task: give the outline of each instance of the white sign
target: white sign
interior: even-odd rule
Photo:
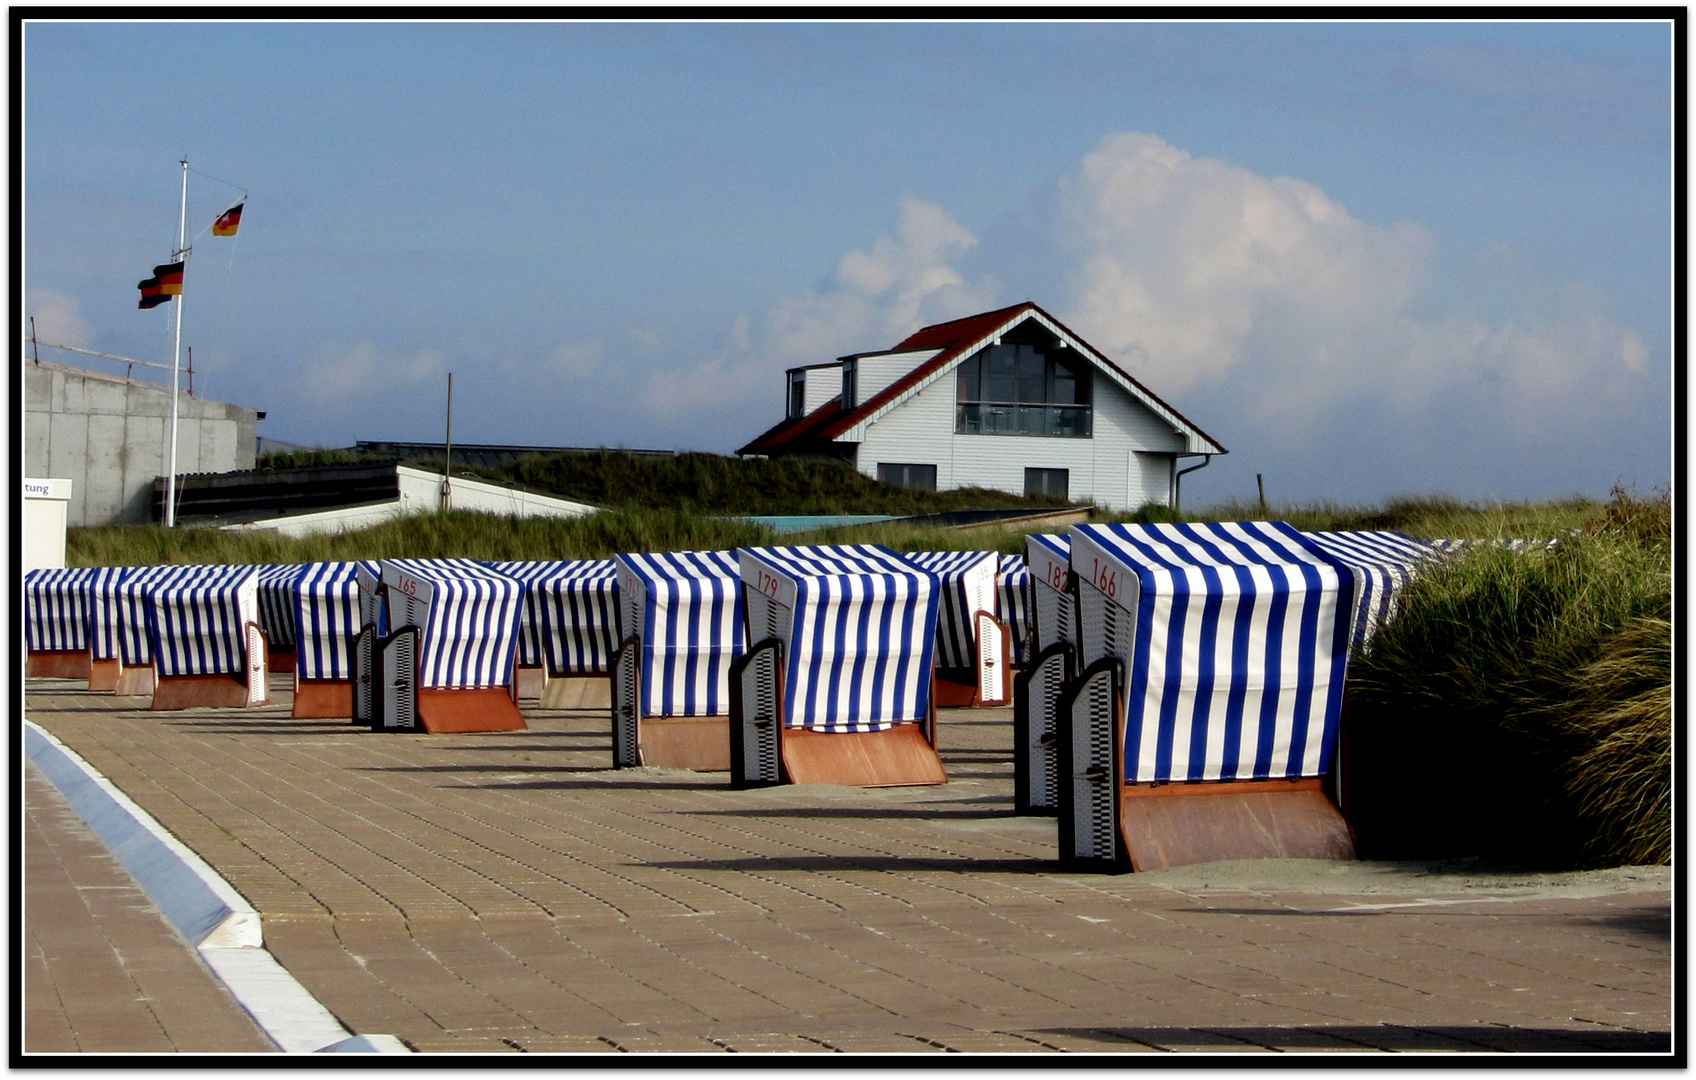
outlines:
[[[63,501],[71,501],[73,480],[60,478],[24,478],[23,483],[23,494],[26,499],[53,499]]]

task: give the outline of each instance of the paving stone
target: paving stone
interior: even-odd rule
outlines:
[[[261,913],[278,959],[355,1031],[397,1034],[420,1052],[678,1055],[841,1053],[1183,1055],[1441,1053],[1652,1052],[1671,1027],[1670,897],[1664,886],[1600,895],[1439,896],[1435,905],[1383,908],[1384,897],[1166,885],[1158,875],[1095,876],[1058,870],[1054,820],[1011,815],[1010,710],[945,712],[943,748],[953,782],[937,789],[729,788],[724,774],[612,769],[605,712],[527,710],[529,731],[450,736],[382,735],[331,722],[289,721],[285,687],[267,709],[150,716],[143,702],[31,685],[28,714],[90,760],[206,857]],[[97,959],[68,949],[58,960],[73,985]],[[26,1002],[26,1018],[52,1012]]]

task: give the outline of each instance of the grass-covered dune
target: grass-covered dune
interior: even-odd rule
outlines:
[[[1565,535],[1551,548],[1520,551],[1482,545],[1416,579],[1403,595],[1399,610],[1351,665],[1347,723],[1351,817],[1364,856],[1390,858],[1480,855],[1543,867],[1588,867],[1671,861],[1671,505],[1666,497],[1642,499],[1618,492],[1578,533]]]

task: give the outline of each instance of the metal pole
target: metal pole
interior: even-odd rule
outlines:
[[[440,509],[444,511],[450,509],[451,485],[451,418],[452,406],[453,374],[449,371],[448,376],[447,409],[445,447],[446,452],[444,466],[444,479],[441,489]]]
[[[1262,514],[1266,513],[1266,502],[1264,492],[1263,474],[1258,473],[1256,474],[1259,504],[1259,507]]]
[[[178,430],[179,362],[181,349],[182,310],[185,299],[184,292],[176,294],[175,336],[173,353],[170,446],[165,492],[164,526],[172,529],[175,524],[175,496],[178,442]],[[174,260],[185,260],[185,282],[186,280],[186,206],[187,160],[181,159],[181,199],[179,221],[179,240]]]

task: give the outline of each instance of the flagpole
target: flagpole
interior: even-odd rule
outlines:
[[[165,492],[164,523],[165,528],[173,528],[175,523],[175,492],[177,467],[178,431],[179,365],[181,346],[182,309],[186,296],[181,291],[176,297],[175,336],[173,354],[170,447]],[[173,261],[182,260],[186,272],[186,189],[188,165],[185,157],[180,162],[182,169],[179,223],[179,240]]]

